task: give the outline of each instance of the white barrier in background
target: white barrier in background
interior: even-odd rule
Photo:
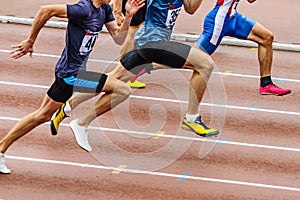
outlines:
[[[223,38],[221,45],[239,46],[244,47],[256,48],[257,44],[251,41],[237,39],[231,38]],[[5,23],[23,24],[27,25],[31,25],[34,19],[30,18],[23,18],[8,16],[0,16],[0,22]],[[285,44],[281,43],[273,42],[273,49],[276,50],[300,52],[300,45],[292,44]],[[173,40],[187,42],[195,42],[199,35],[173,33],[171,37]],[[47,27],[60,28],[66,28],[67,22],[53,21],[48,21],[45,26]],[[104,26],[103,32],[107,32],[107,31]]]

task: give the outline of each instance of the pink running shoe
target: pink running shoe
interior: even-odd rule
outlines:
[[[281,96],[291,93],[291,90],[289,89],[284,89],[279,87],[274,84],[270,84],[264,87],[261,87],[260,85],[259,92],[262,95],[274,95]]]

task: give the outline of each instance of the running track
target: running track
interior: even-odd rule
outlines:
[[[293,94],[284,97],[260,96],[257,91],[259,82],[256,56],[257,51],[253,49],[222,46],[213,57],[218,66],[211,78],[210,87],[223,81],[225,93],[219,88],[213,88],[206,95],[200,108],[204,120],[209,124],[211,113],[215,113],[220,121],[217,125],[222,128],[221,141],[205,158],[199,159],[199,150],[203,140],[185,132],[180,131],[179,124],[186,107],[187,80],[191,76],[189,71],[178,71],[168,74],[164,71],[146,75],[139,80],[149,83],[145,90],[135,90],[131,97],[112,112],[107,113],[97,119],[90,128],[94,153],[87,153],[78,147],[68,125],[70,119],[66,119],[62,125],[58,136],[51,136],[48,123],[39,127],[13,145],[8,152],[7,164],[13,171],[11,175],[0,175],[1,192],[0,199],[161,199],[300,199],[300,149],[299,124],[300,110],[297,104],[299,100],[299,53],[275,51],[274,58],[273,75],[279,85],[292,88]],[[8,53],[9,47],[25,38],[29,30],[29,26],[1,24],[1,36],[0,51],[1,60],[0,99],[1,104],[0,117],[0,134],[2,138],[15,122],[38,107],[47,88],[53,81],[53,67],[63,46],[64,30],[45,28],[36,44],[36,54],[33,59],[25,57],[18,60],[12,60]],[[108,71],[114,66],[118,53],[118,48],[104,34],[88,64],[91,70]],[[89,101],[74,111],[74,117],[79,115],[94,101]],[[164,131],[164,134],[156,134],[158,130]],[[125,110],[129,109],[130,121]],[[221,91],[217,95],[214,90]],[[132,121],[138,126],[128,123]],[[104,137],[99,140],[99,135]]]

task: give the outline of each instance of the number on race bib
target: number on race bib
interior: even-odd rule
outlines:
[[[92,50],[98,37],[99,32],[94,32],[87,30],[85,35],[82,41],[82,43],[80,49],[79,48],[80,55],[87,56]]]
[[[179,3],[175,4],[170,4],[167,17],[166,24],[166,28],[172,29],[174,27],[175,23],[176,20],[181,10],[182,4],[183,3]]]
[[[89,38],[89,39],[85,46],[88,50],[91,50],[95,43],[96,39],[95,37],[93,37]]]

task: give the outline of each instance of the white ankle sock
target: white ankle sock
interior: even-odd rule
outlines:
[[[71,115],[72,110],[68,102],[67,100],[65,107],[64,108],[64,112],[69,118]]]
[[[191,122],[195,122],[196,118],[200,115],[198,114],[191,114],[193,115],[189,114],[186,114],[186,117],[187,121],[191,123]]]

